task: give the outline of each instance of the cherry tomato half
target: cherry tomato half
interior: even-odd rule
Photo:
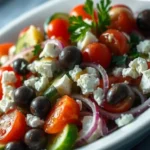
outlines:
[[[49,38],[53,37],[57,38],[60,37],[67,41],[68,41],[70,36],[68,30],[69,24],[67,20],[59,19],[55,19],[51,21],[48,26],[47,33]]]
[[[112,7],[111,6],[111,10],[109,12],[111,20],[111,23],[110,28],[115,29],[117,29],[124,32],[129,33],[133,31],[136,27],[136,22],[132,12],[130,8],[124,5],[116,5]]]
[[[103,43],[107,46],[109,47],[110,51],[116,55],[122,55],[126,54],[129,50],[129,46],[128,41],[126,37],[123,33],[118,30],[112,29],[110,29],[108,30],[101,35],[99,39],[101,43]]]
[[[75,6],[72,10],[71,9],[70,16],[80,16],[84,19],[90,19],[91,20],[92,19],[90,15],[87,13],[86,12],[84,9],[84,5],[82,4]],[[96,11],[94,12],[95,20],[97,18],[97,14]]]
[[[83,51],[82,50],[83,60],[85,62],[96,63],[101,65],[105,68],[109,67],[111,60],[111,53],[107,47],[106,45],[99,43],[93,43],[88,45],[87,45]]]
[[[0,57],[5,55],[9,55],[8,54],[10,47],[11,47],[15,44],[11,43],[4,43],[0,44]]]
[[[5,114],[0,117],[0,143],[5,143],[3,144],[13,141],[20,140],[24,136],[26,128],[26,124],[25,117],[20,111],[16,110],[13,110],[9,111],[9,112]]]
[[[70,97],[66,95],[64,96],[59,100],[50,113],[47,118],[44,126],[44,129],[46,133],[53,134],[57,133],[63,130],[64,126],[69,123],[77,123],[79,119],[79,111],[80,113],[79,105]]]

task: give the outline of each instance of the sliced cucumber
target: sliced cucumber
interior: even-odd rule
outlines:
[[[52,137],[50,137],[50,141],[48,143],[47,150],[72,150],[78,136],[78,130],[76,126],[77,125],[69,124],[67,125],[66,125],[62,132]]]
[[[50,98],[51,105],[53,106],[56,102],[56,101],[60,96],[57,90],[54,86],[50,86],[44,93],[44,97],[45,95],[49,100]]]
[[[69,15],[66,13],[59,12],[54,14],[50,17],[48,17],[44,23],[44,31],[47,32],[47,29],[48,25],[52,20],[57,19],[61,19],[68,20],[69,19]]]
[[[4,150],[5,149],[5,145],[1,144],[0,145],[0,150]]]

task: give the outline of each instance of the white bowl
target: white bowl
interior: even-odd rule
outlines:
[[[33,24],[38,26],[43,27],[43,23],[47,17],[51,15],[56,12],[68,12],[76,5],[84,2],[84,0],[52,0],[28,12],[12,22],[8,25],[2,29],[0,29],[0,43],[9,41],[15,42],[18,34],[21,29],[29,25]],[[119,129],[111,134],[88,145],[78,149],[83,150],[110,150],[121,149],[121,150],[129,148],[134,145],[136,144],[136,142],[143,138],[150,129],[150,109],[149,109],[141,115],[133,122],[124,127]],[[145,9],[146,8],[150,8],[150,1],[148,0],[112,0],[114,5],[119,3],[128,5],[134,12],[138,12]],[[93,0],[94,2],[98,2],[98,0]]]

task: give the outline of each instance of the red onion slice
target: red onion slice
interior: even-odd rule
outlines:
[[[123,113],[111,113],[106,111],[100,107],[99,106],[99,110],[100,114],[109,119],[114,120],[122,116],[120,115],[123,114],[131,114],[135,117],[139,116],[141,114],[150,107],[150,98],[147,100],[142,104],[134,108],[133,108],[130,110]]]
[[[146,99],[139,89],[135,87],[132,87],[132,90],[140,97],[141,103],[144,103]]]
[[[79,137],[77,141],[78,145],[84,145],[82,144],[87,142],[87,141],[92,135],[96,130],[98,126],[99,120],[102,120],[100,121],[101,123],[101,128],[102,126],[103,128],[102,127],[102,131],[103,129],[105,129],[104,133],[105,131],[105,133],[103,134],[103,130],[102,132],[101,130],[101,132],[103,135],[105,134],[106,134],[106,128],[105,126],[105,128],[103,126],[105,125],[102,118],[101,118],[99,114],[99,110],[96,104],[89,99],[82,96],[83,95],[78,95],[76,94],[71,96],[75,99],[76,99],[80,100],[86,104],[90,107],[93,113],[93,119],[90,127],[85,134],[80,137]]]
[[[101,75],[103,80],[103,88],[105,95],[107,93],[109,86],[109,80],[106,70],[100,65],[98,65],[90,63],[83,63],[82,66],[91,67],[95,68]]]

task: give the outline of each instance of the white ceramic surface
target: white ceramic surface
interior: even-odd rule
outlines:
[[[44,20],[55,12],[69,12],[73,6],[84,2],[84,0],[52,0],[28,12],[12,22],[5,27],[1,29],[0,30],[0,43],[8,41],[10,41],[14,42],[17,38],[17,36],[20,30],[25,27],[31,24],[33,24],[42,27]],[[131,146],[145,135],[150,129],[150,109],[149,109],[137,118],[135,121],[128,125],[99,140],[81,148],[79,149],[82,150],[112,150],[121,149],[121,150],[129,148]],[[126,4],[130,7],[131,7],[134,12],[138,12],[146,8],[150,8],[150,0],[112,0],[113,4],[117,4],[119,3]],[[96,2],[99,0],[94,0],[92,1]]]

